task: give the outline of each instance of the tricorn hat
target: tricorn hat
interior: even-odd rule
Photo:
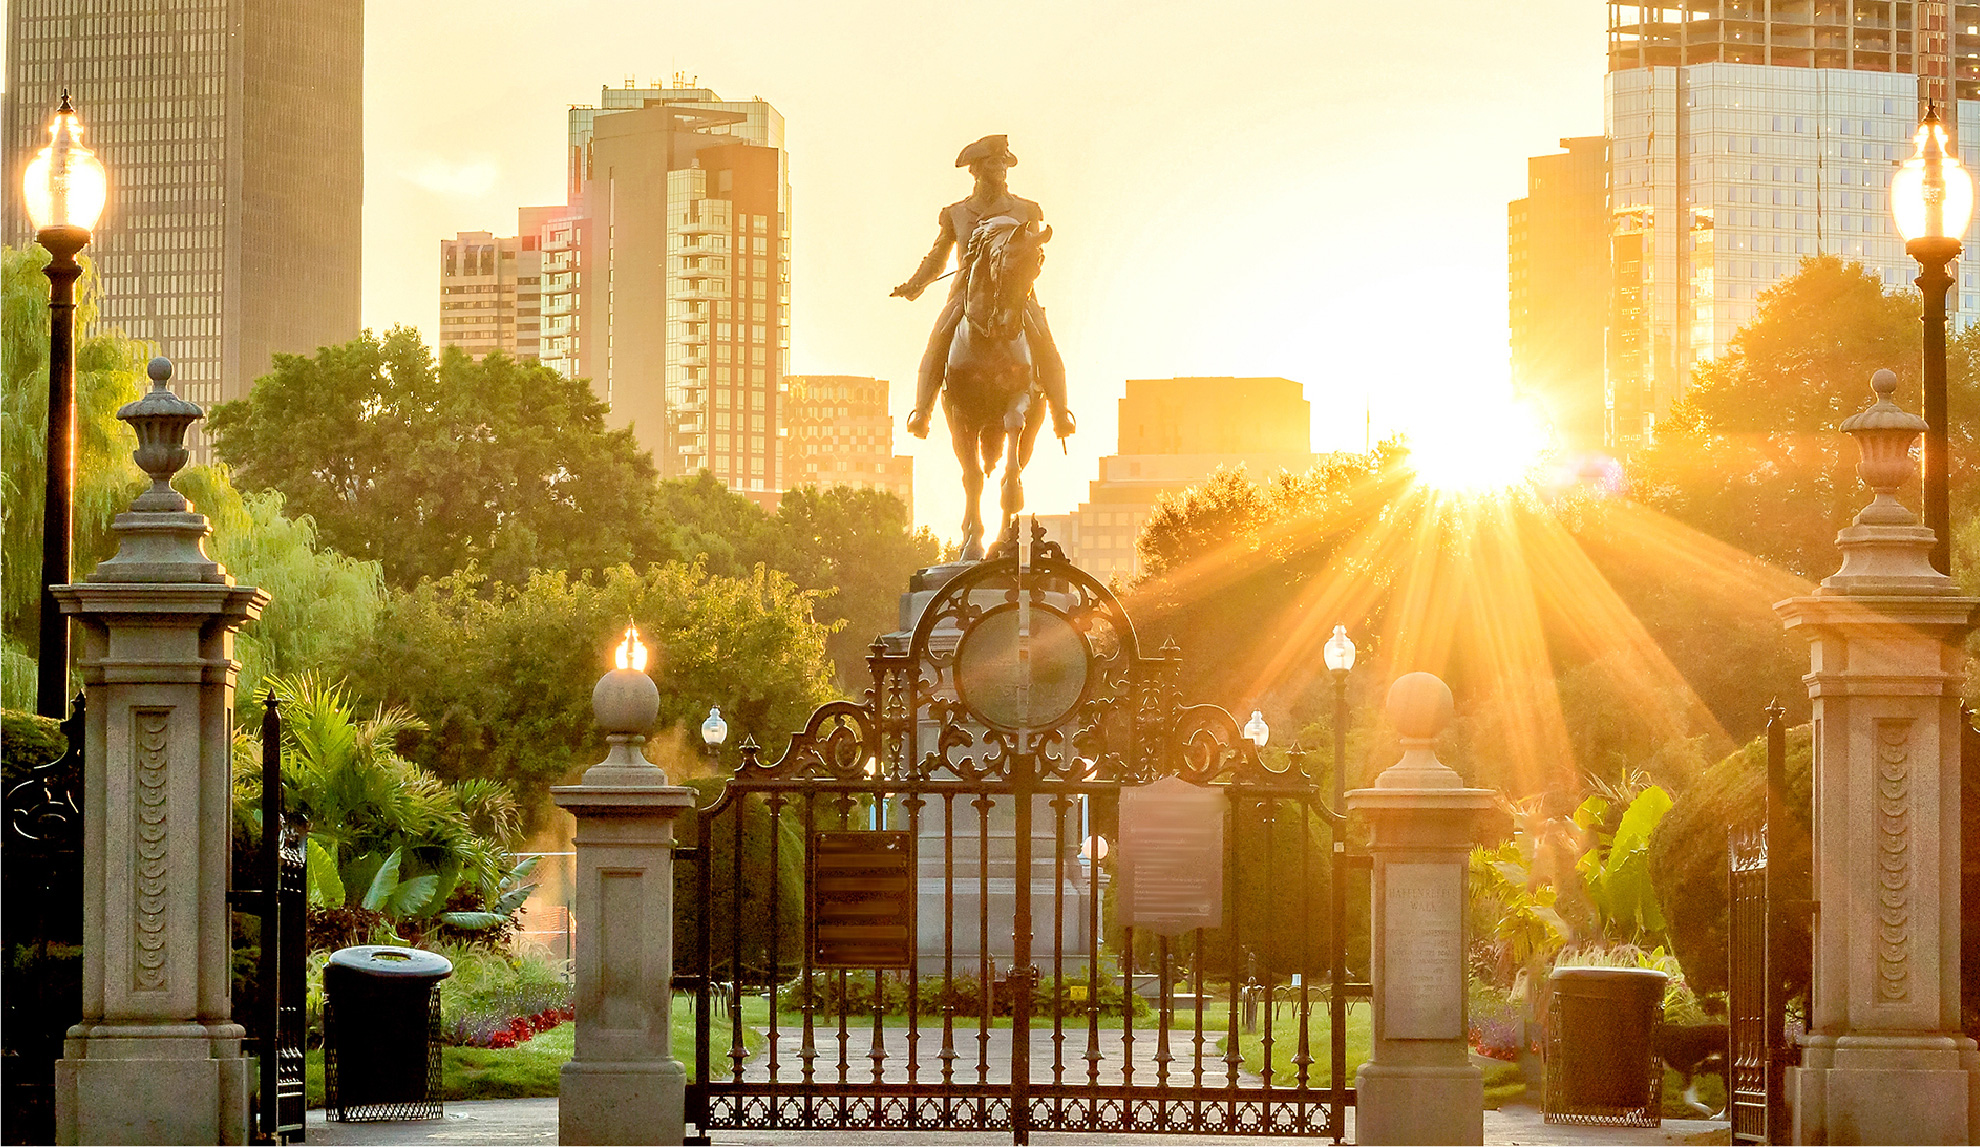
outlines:
[[[987,135],[964,148],[957,158],[955,167],[964,168],[979,160],[1000,154],[1007,166],[1014,166],[1017,162],[1016,157],[1009,151],[1006,135]]]

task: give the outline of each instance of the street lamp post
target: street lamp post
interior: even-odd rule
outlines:
[[[1348,715],[1347,682],[1356,657],[1356,648],[1343,625],[1337,624],[1323,651],[1324,661],[1334,680],[1333,759],[1330,890],[1331,967],[1330,1016],[1330,1036],[1332,1063],[1345,1063],[1346,1045],[1346,978],[1344,933],[1346,912],[1345,755]],[[1335,1128],[1343,1126],[1345,1100],[1341,1079],[1333,1081],[1332,1117]]]
[[[71,581],[74,460],[74,286],[81,269],[76,257],[89,240],[104,205],[107,181],[101,164],[81,142],[82,127],[65,91],[50,130],[51,142],[28,165],[23,182],[23,199],[40,243],[52,256],[44,272],[51,282],[48,404],[36,712],[45,717],[65,719],[68,706],[69,622],[56,603],[50,587]]]
[[[711,707],[708,718],[701,725],[700,732],[704,742],[707,747],[711,761],[718,760],[721,746],[725,743],[728,733],[728,725],[722,718],[718,707]]]
[[[1923,494],[1925,523],[1935,534],[1932,565],[1942,573],[1950,573],[1949,460],[1947,393],[1946,300],[1954,279],[1949,267],[1959,256],[1973,204],[1973,183],[1956,156],[1946,152],[1947,135],[1935,108],[1929,108],[1915,136],[1916,152],[1893,176],[1890,199],[1895,222],[1921,272],[1915,281],[1923,296],[1923,414],[1928,426],[1925,436]]]
[[[1240,733],[1262,751],[1269,741],[1269,725],[1264,721],[1261,710],[1254,710]]]

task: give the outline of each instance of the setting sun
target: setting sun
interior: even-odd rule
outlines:
[[[1483,494],[1530,483],[1550,450],[1550,437],[1541,418],[1530,407],[1508,397],[1455,403],[1421,415],[1403,430],[1409,451],[1409,467],[1423,485],[1450,494]]]

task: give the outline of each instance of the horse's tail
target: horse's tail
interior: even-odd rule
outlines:
[[[994,470],[1001,460],[1002,454],[1002,438],[988,433],[979,433],[978,438],[978,448],[981,461],[981,469],[987,473]],[[985,425],[984,430],[989,430],[999,426],[997,422],[993,421]]]

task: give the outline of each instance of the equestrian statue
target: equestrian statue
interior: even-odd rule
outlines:
[[[963,524],[963,560],[980,560],[984,555],[984,527],[979,504],[985,477],[1002,461],[1001,496],[1002,530],[1007,530],[1023,504],[1020,477],[1049,407],[1055,433],[1062,441],[1075,431],[1075,421],[1068,408],[1064,366],[1032,286],[1043,264],[1043,246],[1052,237],[1038,204],[1009,194],[1005,171],[1016,162],[1003,135],[991,135],[965,147],[955,163],[975,177],[971,195],[941,210],[935,244],[915,272],[891,294],[913,300],[940,278],[952,248],[958,248],[958,266],[919,369],[915,404],[906,429],[925,439],[938,393],[962,470],[967,509]]]

